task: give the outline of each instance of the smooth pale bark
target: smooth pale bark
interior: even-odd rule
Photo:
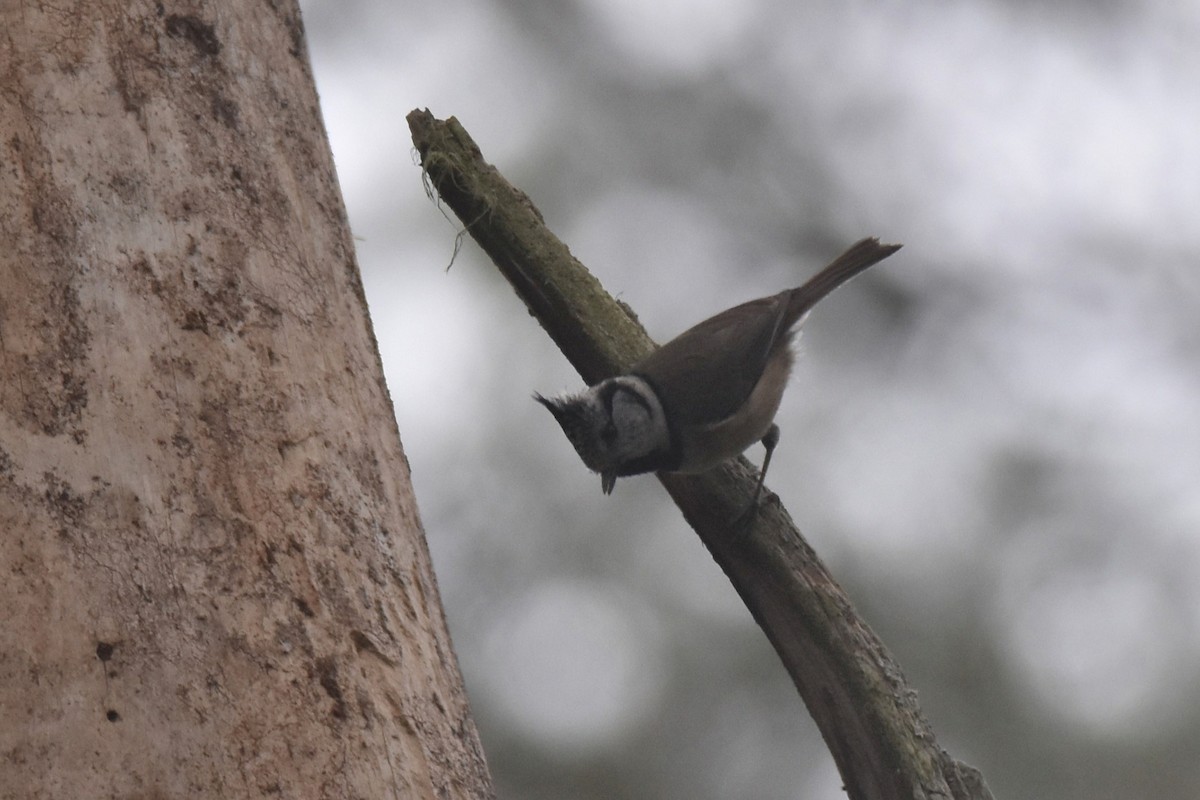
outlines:
[[[78,2],[0,4],[0,717],[0,797],[489,797],[492,793],[442,612],[367,312],[294,2]]]

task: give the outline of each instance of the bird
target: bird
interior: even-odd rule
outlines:
[[[865,238],[854,244],[803,285],[734,306],[693,326],[634,364],[626,373],[603,380],[583,391],[549,398],[535,392],[533,398],[551,412],[587,468],[600,475],[603,494],[612,493],[617,478],[653,472],[701,473],[741,454],[755,442],[763,442],[765,454],[749,510],[756,507],[780,432],[774,421],[794,363],[792,339],[816,304],[847,281],[896,252],[902,245],[880,243],[877,238]]]

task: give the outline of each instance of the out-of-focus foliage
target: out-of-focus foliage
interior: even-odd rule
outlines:
[[[531,394],[577,387],[578,379],[470,243],[447,273],[456,231],[424,195],[403,117],[414,106],[461,118],[492,161],[531,196],[572,250],[664,340],[720,308],[797,283],[861,235],[906,243],[903,251],[823,304],[809,319],[793,384],[785,398],[771,484],[905,668],[945,746],[982,769],[998,797],[1191,800],[1200,795],[1200,216],[1200,9],[1189,3],[792,3],[781,0],[609,0],[404,3],[310,0],[304,6],[309,43],[399,420],[450,622],[492,768],[505,798],[832,798],[842,796],[831,760],[769,646],[653,478],[624,479],[608,499]]]

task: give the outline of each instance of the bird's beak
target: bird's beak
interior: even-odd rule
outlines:
[[[605,495],[609,495],[613,490],[617,476],[614,472],[603,472],[601,474],[602,490]]]

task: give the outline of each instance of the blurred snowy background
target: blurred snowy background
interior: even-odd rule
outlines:
[[[731,304],[796,285],[862,235],[905,243],[902,251],[822,304],[807,323],[800,362],[778,419],[784,433],[769,483],[904,667],[945,747],[982,770],[998,798],[1195,800],[1200,794],[1200,4],[1185,2],[788,2],[784,0],[441,0],[437,3],[307,0],[303,5],[314,67],[404,443],[458,654],[501,798],[833,799],[844,796],[829,754],[763,636],[653,477],[623,480],[608,498],[531,393],[577,388],[580,380],[471,242],[448,271],[456,230],[424,195],[404,116],[416,106],[459,117],[493,163],[535,200],[549,224],[661,342]]]

